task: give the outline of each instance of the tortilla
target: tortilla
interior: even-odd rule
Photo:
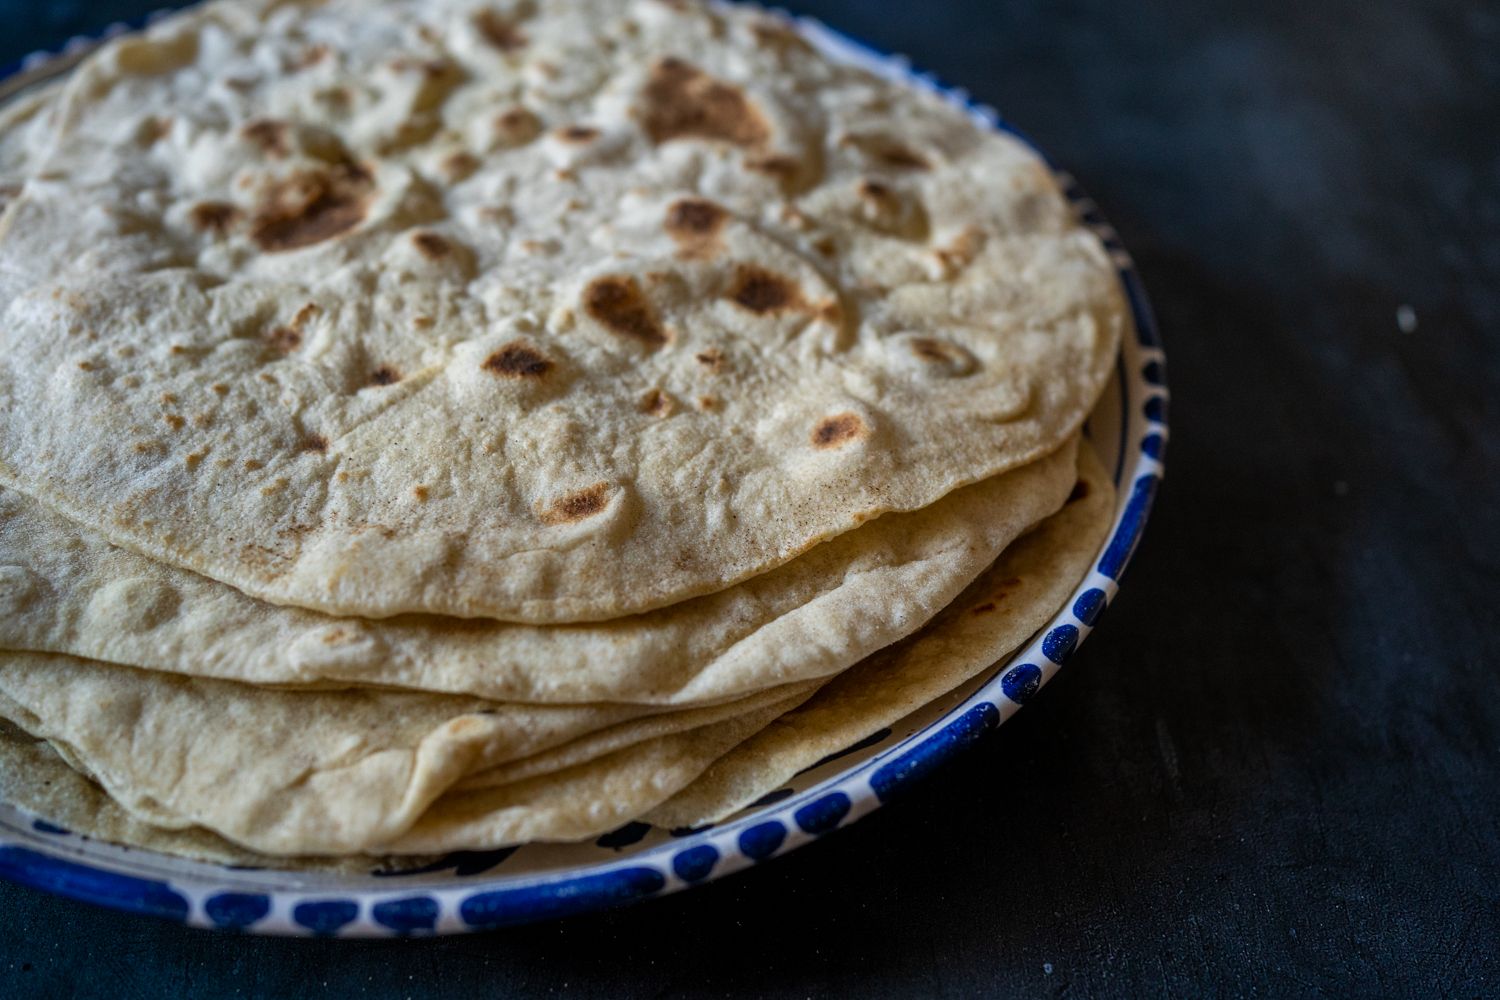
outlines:
[[[696,827],[721,820],[782,786],[799,772],[897,722],[1007,658],[1049,620],[1085,576],[1107,537],[1114,513],[1114,490],[1090,445],[1079,449],[1080,496],[1019,540],[955,602],[915,635],[873,656],[830,682],[800,707],[787,713],[714,763],[701,777],[643,818],[665,828]]]
[[[538,623],[604,620],[666,606],[759,576],[888,511],[910,511],[1054,451],[1082,423],[1110,372],[1127,312],[1106,250],[1073,216],[1049,171],[1030,150],[932,96],[829,62],[769,14],[686,2],[562,0],[480,7],[460,0],[285,2],[238,0],[201,7],[105,45],[69,78],[46,155],[0,222],[0,278],[9,301],[0,341],[0,479],[124,546],[272,602],[367,618],[415,612]]]
[[[671,794],[712,760],[722,731],[740,732],[749,719],[763,724],[808,696],[816,685],[781,688],[737,703],[642,719],[639,706],[603,706],[580,708],[500,706],[472,699],[365,690],[314,693],[274,691],[220,681],[186,678],[48,654],[0,653],[0,715],[50,742],[70,764],[102,785],[119,804],[141,821],[172,830],[200,825],[252,850],[270,854],[427,853],[392,848],[447,789],[466,774],[518,760],[593,733],[596,754],[569,758],[506,801],[513,812],[537,797],[562,830],[573,831],[590,816],[638,805],[640,812]],[[580,816],[560,817],[556,797],[581,787],[605,794],[622,794],[610,760],[662,767],[662,793],[648,803],[639,797],[613,802],[576,802]],[[514,821],[542,836],[546,823],[527,813]],[[618,731],[597,738],[612,721]],[[672,774],[689,776],[670,788]]]
[[[275,857],[248,851],[203,828],[166,829],[138,820],[122,808],[98,785],[68,765],[49,744],[0,717],[0,801],[38,815],[51,826],[100,841],[207,863],[246,869],[281,868],[340,874],[387,874],[424,867],[438,860],[437,856],[410,856],[378,859],[360,855],[328,857]]]
[[[340,618],[267,604],[214,581],[120,549],[13,490],[0,490],[0,648],[44,651],[191,675],[274,685],[375,685],[468,694],[506,702],[688,705],[724,701],[783,684],[831,676],[918,628],[948,603],[1020,533],[1061,506],[1075,480],[1072,440],[1050,457],[958,491],[919,512],[889,515],[816,548],[793,562],[726,591],[632,618],[597,624],[532,626],[411,616],[380,621]]]

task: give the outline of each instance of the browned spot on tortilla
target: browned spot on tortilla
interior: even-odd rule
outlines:
[[[300,332],[288,326],[275,327],[266,334],[267,344],[275,350],[286,352],[297,350],[301,346],[303,338]]]
[[[189,472],[195,471],[197,467],[201,462],[205,455],[201,453],[191,453],[184,457],[184,465]]]
[[[858,193],[861,198],[871,202],[882,208],[889,208],[896,204],[897,197],[894,191],[887,185],[879,181],[866,178],[861,180],[858,186]]]
[[[759,46],[780,50],[787,49],[796,49],[802,51],[812,51],[812,47],[795,31],[777,22],[767,20],[754,22],[751,26],[751,30]]]
[[[665,229],[679,246],[679,258],[703,260],[714,258],[723,248],[721,234],[729,218],[729,212],[721,206],[709,200],[700,198],[687,198],[676,201],[668,207],[664,223]]]
[[[608,505],[610,496],[609,485],[603,481],[583,489],[572,492],[544,506],[539,500],[535,508],[538,517],[545,525],[556,526],[583,521],[604,511]]]
[[[294,315],[290,324],[293,329],[300,331],[304,325],[321,312],[321,307],[314,303],[306,303]]]
[[[309,48],[297,61],[294,68],[299,70],[308,68],[320,62],[327,57],[329,50],[328,46],[324,44],[318,44]]]
[[[824,256],[833,256],[837,251],[837,244],[832,236],[824,236],[815,241],[812,245],[814,249]]]
[[[418,329],[428,329],[435,325],[435,321],[432,317],[423,315],[417,315],[412,318],[412,325]]]
[[[710,412],[716,409],[719,405],[719,401],[717,397],[711,396],[702,396],[697,401],[698,410],[705,412]]]
[[[306,452],[310,452],[318,454],[326,454],[329,448],[329,443],[326,437],[318,434],[308,436],[303,442],[302,450]]]
[[[898,169],[908,169],[931,170],[931,165],[927,159],[890,136],[876,134],[845,135],[839,140],[840,145],[856,147],[875,163]]]
[[[590,143],[598,139],[601,133],[598,129],[585,126],[574,125],[559,129],[555,133],[558,140],[565,143],[579,145]]]
[[[541,131],[541,123],[528,109],[515,107],[502,112],[495,117],[494,124],[498,140],[508,145],[521,145],[536,137]]]
[[[716,79],[697,67],[677,58],[666,58],[655,66],[642,92],[639,112],[642,124],[652,141],[658,144],[681,139],[697,139],[722,142],[749,148],[761,146],[770,138],[770,128],[764,117],[738,86]]]
[[[169,413],[163,415],[163,420],[174,430],[180,429],[185,425],[185,420],[179,415]]]
[[[80,361],[76,364],[78,368],[83,371],[90,371],[94,370],[94,365],[87,361]]]
[[[260,149],[268,158],[277,160],[286,158],[291,152],[288,139],[291,124],[281,120],[260,118],[253,120],[242,127],[241,135]]]
[[[133,446],[133,450],[139,454],[144,454],[152,452],[160,448],[156,441],[136,441]]]
[[[513,379],[542,378],[555,367],[555,363],[533,347],[519,341],[505,346],[488,357],[481,366],[484,370],[501,377]]]
[[[819,423],[811,435],[811,441],[814,447],[821,449],[837,448],[849,442],[866,436],[868,431],[864,423],[858,415],[848,412],[826,418]]]
[[[976,617],[991,613],[998,609],[998,605],[994,602],[988,602],[974,608],[970,612],[971,615]]]
[[[177,397],[170,393],[162,393],[159,397],[159,401],[161,405],[168,405],[177,402]]]
[[[243,464],[245,471],[254,471],[263,468],[264,463],[253,459],[248,459]]]
[[[960,270],[973,262],[983,248],[984,235],[983,231],[971,225],[953,239],[948,247],[934,249],[933,253],[941,266],[950,271]]]
[[[384,387],[396,384],[401,381],[402,375],[397,369],[389,365],[381,365],[370,374],[368,382],[370,386]]]
[[[769,176],[782,183],[789,183],[795,180],[801,169],[801,164],[796,158],[785,154],[770,154],[762,156],[748,157],[743,164],[751,171]]]
[[[450,180],[457,181],[462,180],[473,174],[481,164],[480,159],[465,151],[459,151],[451,154],[442,161],[441,166],[444,173]]]
[[[650,349],[655,350],[667,344],[670,338],[662,326],[653,307],[642,291],[635,278],[626,276],[606,276],[594,280],[584,290],[583,301],[586,312],[612,333],[638,342]]]
[[[227,232],[243,218],[243,212],[239,207],[229,202],[203,202],[194,206],[189,212],[189,221],[198,230],[204,232],[213,232],[221,235]]]
[[[806,310],[807,305],[799,285],[792,280],[758,265],[742,264],[737,267],[735,277],[728,296],[736,304],[758,315],[775,314],[795,310]]]
[[[192,419],[194,426],[201,428],[206,428],[212,425],[212,415],[206,412],[198,412]]]
[[[473,21],[475,28],[487,43],[501,52],[513,52],[525,47],[528,43],[527,37],[516,25],[493,10],[486,9],[474,14]]]
[[[962,358],[956,346],[943,341],[930,338],[912,338],[908,343],[911,352],[920,359],[935,363],[949,363]]]
[[[424,485],[419,485],[413,488],[413,494],[418,501],[425,503],[429,496],[429,488]]]
[[[448,240],[439,234],[423,231],[412,235],[411,242],[422,256],[430,260],[439,260],[449,255],[452,251],[452,247]]]
[[[675,411],[675,401],[671,395],[659,389],[653,388],[643,395],[640,404],[641,412],[658,417],[668,417]]]
[[[210,390],[219,395],[223,395],[228,393],[229,387],[222,383],[216,383],[210,386]]]
[[[711,372],[717,373],[723,370],[726,363],[724,355],[717,348],[710,348],[695,355],[695,360]]]
[[[323,170],[298,172],[271,185],[258,208],[252,224],[251,237],[265,252],[281,252],[302,248],[339,236],[360,224],[364,219],[374,187],[372,174],[358,165],[340,164]]]
[[[1086,480],[1079,479],[1076,483],[1067,501],[1069,503],[1085,499],[1090,495],[1090,486]]]
[[[326,644],[334,644],[344,640],[348,637],[344,629],[338,628],[327,633],[322,637],[322,641]]]

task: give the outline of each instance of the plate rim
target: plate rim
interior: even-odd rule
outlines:
[[[1051,620],[1009,658],[988,668],[978,689],[932,723],[797,793],[730,819],[619,858],[576,867],[572,872],[482,877],[484,868],[465,883],[255,888],[257,880],[297,878],[294,872],[238,870],[95,841],[33,818],[24,830],[0,819],[0,877],[51,893],[125,912],[175,919],[192,926],[240,930],[255,934],[362,938],[474,932],[556,918],[675,893],[779,857],[871,813],[1008,719],[1055,675],[1119,593],[1119,579],[1138,546],[1165,468],[1168,392],[1160,335],[1144,286],[1118,235],[1072,175],[1056,165],[1036,143],[992,109],[898,54],[891,54],[811,17],[774,11],[824,54],[938,96],[984,127],[1010,134],[1046,163],[1081,222],[1103,242],[1127,299],[1133,323],[1122,339],[1115,372],[1121,399],[1120,453],[1115,458],[1116,512],[1106,541],[1091,562],[1090,571]],[[61,74],[109,38],[146,26],[174,11],[159,10],[88,36],[76,36],[57,52],[37,52],[0,69],[0,101]],[[124,859],[127,854],[147,861],[156,857],[173,867],[156,878]],[[90,845],[121,853],[113,860],[92,855]],[[29,811],[0,804],[2,811],[29,817]]]

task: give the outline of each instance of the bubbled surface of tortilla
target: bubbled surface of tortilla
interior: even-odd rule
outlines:
[[[108,44],[77,69],[49,116],[53,139],[0,224],[6,312],[0,367],[0,478],[122,545],[278,603],[374,618],[415,611],[536,623],[602,620],[725,589],[885,512],[920,509],[959,487],[1048,454],[1082,422],[1103,385],[1127,318],[1107,253],[1074,219],[1045,166],[1013,139],[984,130],[937,99],[828,62],[777,21],[753,11],[645,1],[243,3],[209,4]]]

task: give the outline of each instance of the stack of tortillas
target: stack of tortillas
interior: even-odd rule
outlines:
[[[1109,259],[1032,152],[931,95],[834,63],[772,15],[682,0],[225,1],[197,8],[105,45],[56,86],[11,104],[0,143],[8,199],[0,232],[0,737],[0,798],[95,836],[200,857],[292,865],[590,838],[638,819],[673,828],[712,823],[987,669],[1020,645],[1063,604],[1101,543],[1114,505],[1109,483],[1079,432],[1103,388],[1128,319]]]

